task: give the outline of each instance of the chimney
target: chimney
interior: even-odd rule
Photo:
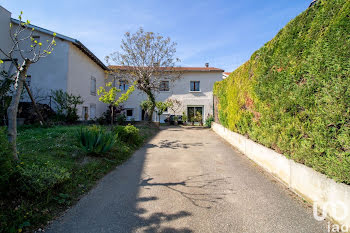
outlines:
[[[209,63],[205,63],[205,67],[208,68],[209,67]]]

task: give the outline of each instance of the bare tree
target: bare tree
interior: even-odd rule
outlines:
[[[11,61],[16,68],[16,71],[14,75],[10,76],[14,83],[13,88],[12,100],[7,111],[8,119],[8,139],[11,144],[12,151],[14,159],[18,160],[16,143],[17,135],[17,117],[18,107],[28,70],[31,64],[38,62],[42,58],[48,56],[53,51],[53,47],[56,45],[55,38],[56,34],[54,32],[52,39],[47,41],[45,45],[45,50],[43,43],[36,41],[33,36],[34,28],[30,24],[29,19],[25,22],[22,21],[22,11],[19,17],[19,22],[17,26],[10,25],[9,33],[12,41],[12,45],[7,52],[0,48],[0,54],[3,54],[7,60]],[[3,60],[0,60],[0,64],[2,64]],[[17,61],[19,59],[19,64]]]
[[[181,73],[175,66],[176,62],[180,62],[178,58],[175,58],[176,50],[176,43],[172,42],[170,38],[165,38],[161,35],[150,32],[145,32],[141,27],[136,33],[132,34],[129,32],[126,33],[121,45],[121,52],[115,52],[105,58],[108,64],[110,60],[119,65],[120,66],[110,66],[110,69],[115,73],[120,73],[135,83],[136,87],[147,95],[152,104],[150,110],[150,115],[148,119],[151,122],[153,118],[152,116],[156,105],[156,99],[155,94],[159,91],[162,81],[167,81],[172,82],[182,77]]]
[[[167,100],[168,105],[169,109],[173,111],[174,115],[175,117],[178,110],[179,111],[182,107],[182,102],[177,99],[173,98],[171,98]]]

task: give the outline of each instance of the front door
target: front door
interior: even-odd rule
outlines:
[[[188,117],[188,121],[193,122],[201,122],[203,119],[203,107],[188,107],[187,109]],[[201,118],[199,119],[195,119],[198,118],[198,117],[200,113]]]

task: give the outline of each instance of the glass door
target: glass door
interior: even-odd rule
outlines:
[[[187,108],[188,112],[187,110],[188,116],[188,121],[193,122],[199,122],[203,121],[203,107],[189,107]],[[200,119],[198,119],[198,116],[200,116]]]

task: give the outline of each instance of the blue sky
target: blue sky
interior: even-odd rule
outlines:
[[[225,69],[225,71],[232,71],[249,59],[252,53],[274,37],[281,28],[297,15],[306,10],[312,0],[199,0],[175,0],[171,1],[161,0],[101,0],[97,1],[87,0],[70,0],[50,1],[38,0],[34,1],[0,0],[1,5],[12,12],[12,17],[16,18],[22,9],[24,13],[24,19],[28,19],[35,25],[78,39],[83,43],[103,61],[105,56],[120,49],[120,43],[124,33],[128,31],[133,32],[142,27],[147,31],[157,32],[165,36],[169,36],[173,41],[177,42],[177,57],[181,59],[181,66],[203,66],[207,61],[212,66]]]

